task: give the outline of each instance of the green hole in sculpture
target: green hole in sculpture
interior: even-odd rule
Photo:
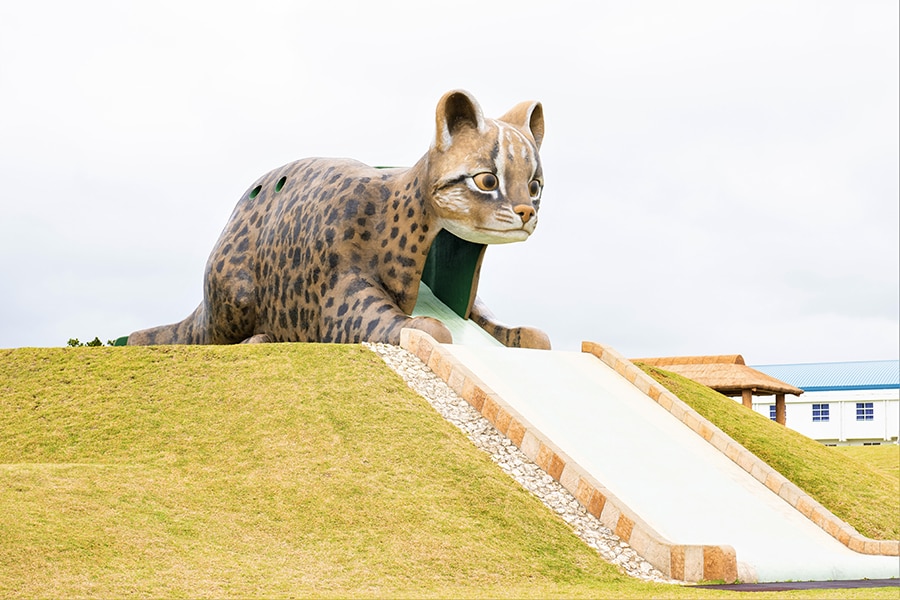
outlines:
[[[487,245],[465,241],[443,228],[435,238],[429,251],[423,271],[422,280],[431,290],[435,296],[461,317],[468,318],[477,288],[479,273],[486,246]]]
[[[276,193],[280,192],[283,188],[285,184],[286,180],[286,176],[282,176],[277,182],[275,187],[275,191]]]
[[[249,195],[249,198],[253,199],[254,198],[260,193],[262,185],[261,187],[259,185],[252,189],[252,190]]]

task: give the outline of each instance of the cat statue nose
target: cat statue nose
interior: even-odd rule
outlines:
[[[514,212],[520,216],[523,222],[523,224],[528,222],[535,215],[535,211],[534,207],[530,205],[523,205],[517,205],[513,208]]]

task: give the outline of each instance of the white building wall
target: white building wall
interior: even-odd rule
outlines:
[[[886,418],[885,429],[886,431],[885,438],[894,440],[895,442],[900,441],[900,400],[895,400],[893,401],[887,401],[885,406]]]
[[[897,442],[900,431],[900,389],[878,390],[808,392],[799,397],[791,395],[786,396],[786,426],[806,436],[824,443],[851,444]],[[753,397],[753,409],[769,418],[770,406],[774,406],[774,396]],[[827,404],[829,408],[829,421],[813,422],[813,404]],[[872,421],[857,420],[857,403],[872,403]]]

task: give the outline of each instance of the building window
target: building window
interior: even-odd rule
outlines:
[[[874,403],[870,402],[864,403],[856,403],[856,421],[874,421]]]
[[[778,420],[777,419],[776,412],[776,405],[770,405],[769,408],[769,418],[774,421]]]
[[[812,404],[812,422],[829,422],[829,404]]]

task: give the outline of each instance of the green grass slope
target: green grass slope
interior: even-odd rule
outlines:
[[[877,539],[900,539],[900,476],[886,466],[893,460],[895,465],[900,458],[900,447],[886,445],[882,450],[869,453],[828,447],[781,425],[708,388],[678,375],[654,367],[639,365],[660,383],[741,444],[793,482],[837,516],[849,523],[864,535]]]
[[[900,482],[900,445],[894,444],[883,444],[875,446],[838,446],[832,447],[835,451],[865,463],[874,469]],[[900,520],[900,513],[897,518]]]
[[[0,352],[0,595],[24,597],[121,596],[130,595],[195,597],[317,595],[467,595],[483,589],[489,595],[596,595],[599,585],[633,585],[572,535],[564,524],[493,465],[371,353],[357,346],[279,345],[221,347],[21,349]]]
[[[729,597],[726,593],[641,583],[624,576],[576,538],[562,521],[510,479],[368,351],[358,346],[273,344],[223,347],[0,349],[0,597],[29,598],[96,597],[501,597],[708,598]],[[833,597],[895,597],[896,589],[830,592]],[[754,597],[818,597],[816,592],[759,594]]]

